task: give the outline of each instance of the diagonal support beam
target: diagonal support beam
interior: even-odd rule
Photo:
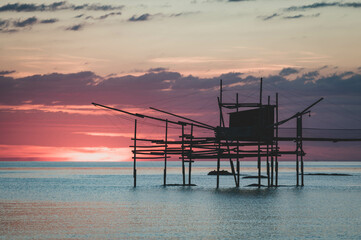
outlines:
[[[233,162],[231,156],[229,159],[232,172],[232,174],[233,174],[236,186],[238,186],[237,176],[235,170]],[[218,104],[220,112],[221,120],[221,124],[222,122],[223,127],[225,127],[225,124],[223,116],[222,109],[219,97],[217,98],[218,100]],[[226,138],[226,144],[229,155],[231,155],[231,153],[228,141]]]

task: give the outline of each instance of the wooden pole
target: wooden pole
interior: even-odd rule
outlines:
[[[185,185],[185,172],[184,157],[184,125],[182,125],[182,173],[183,181],[183,185]]]
[[[257,162],[258,168],[258,188],[262,187],[261,186],[261,128],[262,124],[261,120],[262,102],[262,84],[263,80],[261,77],[260,86],[260,97],[259,102],[260,106],[258,120],[258,164]]]
[[[220,101],[221,105],[223,102],[222,103],[223,99],[223,87],[222,78],[220,81]],[[222,105],[220,106],[222,107]]]
[[[271,145],[271,153],[272,151],[271,160],[271,186],[274,186],[274,151],[275,153],[274,145],[275,141],[273,137]],[[274,126],[272,130],[273,131],[273,135],[274,137],[275,131]],[[273,114],[273,119],[274,117],[274,108],[272,108]],[[273,120],[274,122],[274,119]]]
[[[272,151],[271,160],[271,177],[270,175],[271,181],[270,179],[270,184],[273,188],[274,184],[274,137],[275,131],[273,126],[272,132],[273,130],[273,137],[271,145],[271,153]],[[274,114],[274,108],[272,108],[273,113],[273,117],[272,121],[274,122],[275,119]]]
[[[304,184],[304,169],[303,154],[304,156],[303,147],[303,137],[302,130],[303,132],[302,120],[302,115],[300,118],[300,140],[301,156],[301,185],[303,188]]]
[[[269,147],[268,138],[267,140],[267,179],[268,187],[270,187],[270,171],[269,156]],[[269,112],[267,109],[267,123],[270,119]],[[270,106],[270,96],[268,96],[268,106]]]
[[[270,181],[272,182],[270,183],[272,187],[274,184],[274,157],[272,153],[271,158],[271,171],[270,169],[271,173],[271,177],[270,175],[271,180]],[[273,152],[274,152],[273,143],[272,141],[271,150]]]
[[[278,125],[276,125],[276,148],[275,165],[275,186],[278,187]],[[279,109],[278,94],[277,92],[276,95],[276,123],[278,123],[278,121],[279,115],[278,117],[279,112],[277,111],[279,111],[278,107]]]
[[[258,163],[257,162],[258,170],[258,188],[262,187],[261,186],[261,159],[260,150],[261,152],[260,145],[260,139],[258,139]]]
[[[267,167],[266,165],[267,169],[267,186],[270,187],[270,171],[269,156],[269,146],[267,143],[267,163],[266,161]]]
[[[219,179],[220,163],[221,145],[221,141],[219,138],[218,143],[218,150],[217,167],[217,183],[216,187],[218,190],[219,186]],[[219,105],[219,112],[220,110],[219,117],[219,127],[221,127],[222,121],[222,78],[220,81],[220,96],[218,101]]]
[[[218,190],[219,186],[219,179],[220,163],[220,148],[221,144],[219,139],[218,141],[218,151],[217,166],[217,183],[216,187]]]
[[[271,158],[271,186],[275,185],[274,184],[274,157],[272,153]],[[273,153],[274,151],[273,142],[272,141],[271,150]]]
[[[239,141],[237,137],[237,187],[239,187],[240,183],[240,169],[239,154]],[[236,99],[237,109],[237,113],[239,110],[238,104],[239,102],[238,93],[236,93]]]
[[[190,187],[191,184],[191,175],[192,159],[192,153],[193,143],[192,145],[193,137],[193,124],[191,124],[191,129],[190,144],[190,149],[189,162],[189,166],[188,183]]]
[[[262,99],[263,85],[263,78],[261,78],[260,81],[260,94],[259,98],[260,96],[260,102],[259,100],[260,103],[261,108],[262,106]]]
[[[240,165],[238,153],[237,154],[237,185],[235,186],[239,187],[240,185]],[[237,146],[237,152],[238,150],[238,144]]]
[[[299,152],[297,151],[299,151],[297,148],[296,153],[296,186],[299,186]],[[298,141],[296,144],[298,145]]]
[[[165,155],[164,160],[164,186],[166,186],[167,169],[167,152],[168,136],[168,120],[166,120],[166,124],[165,137],[165,144],[164,157]]]
[[[137,125],[137,119],[135,119],[134,134],[134,155],[133,159],[134,157],[133,168],[133,175],[134,183],[134,187],[136,187],[136,141]]]
[[[300,145],[299,133],[300,129],[299,122],[300,122],[300,118],[299,115],[296,119],[296,137],[296,186],[299,186],[299,161]]]

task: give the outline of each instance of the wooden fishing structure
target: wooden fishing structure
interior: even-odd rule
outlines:
[[[137,113],[133,113],[96,103],[91,103],[95,106],[123,113],[134,117],[134,137],[132,138],[133,166],[134,187],[136,187],[137,170],[136,166],[137,160],[164,160],[163,185],[167,187],[167,161],[172,156],[181,159],[182,173],[182,186],[192,186],[192,163],[197,160],[216,160],[216,187],[219,188],[220,182],[220,161],[229,161],[236,188],[240,186],[240,159],[257,158],[257,187],[263,186],[261,181],[262,177],[261,161],[266,161],[267,187],[279,187],[279,157],[285,155],[295,155],[296,171],[296,186],[304,186],[304,158],[303,141],[361,141],[361,139],[333,138],[323,138],[303,137],[303,116],[310,113],[312,107],[313,107],[324,99],[322,97],[301,111],[294,114],[287,119],[279,120],[279,110],[278,93],[275,94],[275,104],[271,104],[269,95],[267,103],[262,103],[262,87],[263,81],[261,77],[260,83],[259,102],[247,103],[240,103],[237,92],[235,102],[223,102],[223,91],[222,80],[220,80],[218,103],[219,113],[219,126],[214,126],[166,111],[151,107],[152,110],[180,119],[176,121]],[[137,137],[137,118],[159,121],[165,123],[164,139],[146,139]],[[279,126],[295,119],[296,121],[296,131],[294,137],[279,137]],[[175,125],[181,128],[180,140],[168,140],[168,130],[170,125]],[[295,151],[288,151],[280,150],[279,141],[295,142]],[[209,136],[195,136],[193,128],[200,128],[209,131]],[[229,113],[229,126],[225,124],[225,110],[234,111]],[[188,179],[186,182],[186,168],[188,164]],[[187,125],[189,132],[184,131]]]

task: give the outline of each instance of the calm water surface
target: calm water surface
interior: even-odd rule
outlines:
[[[194,187],[163,187],[162,162],[138,162],[138,187],[133,189],[132,163],[68,163],[28,162],[0,162],[0,235],[2,239],[132,239],[315,239],[361,239],[361,162],[306,162],[305,173],[347,173],[353,176],[305,176],[305,187],[295,187],[294,163],[281,162],[280,183],[283,187],[275,188],[249,188],[248,184],[256,183],[257,179],[241,179],[241,188],[234,188],[233,176],[221,176],[221,186],[219,190],[215,190],[216,176],[207,176],[208,171],[215,169],[215,162],[196,162],[192,169],[192,182],[198,185]],[[168,183],[182,183],[180,162],[169,162]],[[256,175],[256,164],[252,162],[242,163],[242,173],[246,175]],[[222,168],[229,169],[228,162],[223,162]],[[267,180],[262,180],[265,185]]]

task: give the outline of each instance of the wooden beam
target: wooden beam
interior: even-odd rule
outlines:
[[[193,122],[194,123],[199,123],[197,124],[193,124],[193,125],[198,127],[199,126],[198,124],[202,125],[203,126],[202,128],[206,127],[207,128],[211,130],[213,130],[216,128],[212,126],[195,120],[188,118],[175,114],[158,109],[153,107],[148,107],[151,109],[157,111],[173,116],[189,121]]]

